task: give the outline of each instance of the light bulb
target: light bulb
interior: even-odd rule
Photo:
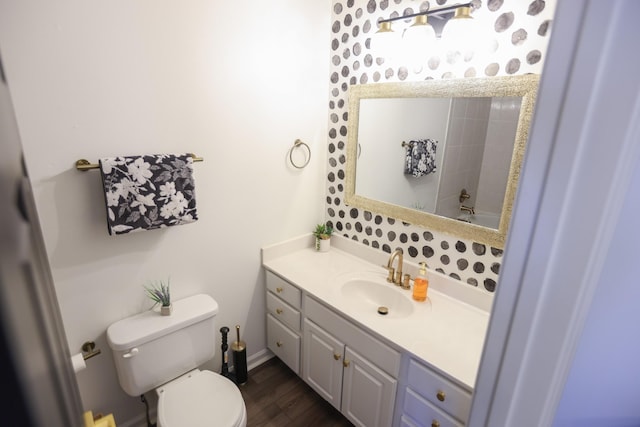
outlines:
[[[475,50],[475,42],[479,36],[476,26],[473,19],[470,14],[470,7],[461,7],[456,9],[454,17],[446,23],[442,32],[441,39],[444,45],[446,51],[457,51],[465,54],[470,50]]]
[[[398,35],[391,29],[391,22],[382,22],[378,31],[373,36],[371,40],[371,49],[376,57],[387,59],[393,57],[398,46]]]
[[[427,15],[420,15],[416,17],[414,24],[404,31],[402,43],[403,47],[403,54],[405,62],[409,64],[422,65],[433,52],[436,40],[436,35],[434,29],[427,21]]]

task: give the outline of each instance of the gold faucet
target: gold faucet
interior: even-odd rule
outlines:
[[[460,206],[460,210],[463,211],[465,211],[472,215],[474,215],[475,214],[474,207],[469,207],[462,204]]]
[[[388,261],[386,268],[388,270],[388,274],[387,281],[403,288],[404,289],[410,289],[410,275],[405,273],[404,277],[402,273],[403,263],[403,254],[402,250],[398,247],[391,255]],[[398,266],[396,270],[393,265],[395,258],[398,258]]]

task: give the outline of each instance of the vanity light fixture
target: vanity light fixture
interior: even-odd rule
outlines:
[[[434,45],[437,35],[441,33],[441,38],[450,47],[461,42],[460,34],[465,35],[467,41],[469,37],[469,23],[473,21],[471,14],[471,3],[469,2],[425,11],[412,14],[382,19],[378,21],[379,28],[372,38],[370,47],[375,51],[377,56],[387,58],[391,57],[400,47],[412,55],[427,56],[429,47]],[[414,23],[402,33],[402,48],[399,44],[401,38],[392,28],[392,22],[406,19],[415,18]],[[440,24],[432,26],[427,16],[434,16],[434,24]],[[448,38],[452,38],[452,43],[445,39]]]

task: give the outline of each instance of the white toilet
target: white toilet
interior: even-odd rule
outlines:
[[[158,312],[149,311],[115,322],[107,330],[108,343],[112,350],[120,384],[127,394],[137,397],[155,388],[158,395],[157,427],[245,427],[247,422],[246,409],[240,391],[232,381],[214,372],[197,368],[215,355],[215,317],[218,311],[218,303],[208,295],[200,294],[173,302],[173,315],[161,316]]]

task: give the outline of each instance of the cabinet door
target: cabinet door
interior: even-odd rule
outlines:
[[[303,379],[308,384],[319,394],[326,400],[332,404],[336,409],[340,410],[342,383],[343,358],[344,344],[339,341],[305,318],[304,325],[303,354]]]
[[[300,340],[299,336],[273,317],[269,312],[267,315],[267,346],[274,354],[286,364],[299,376],[300,352]]]
[[[397,381],[355,352],[351,348],[347,347],[345,352],[343,382],[342,413],[357,426],[368,427],[386,427],[391,425],[397,385]]]

